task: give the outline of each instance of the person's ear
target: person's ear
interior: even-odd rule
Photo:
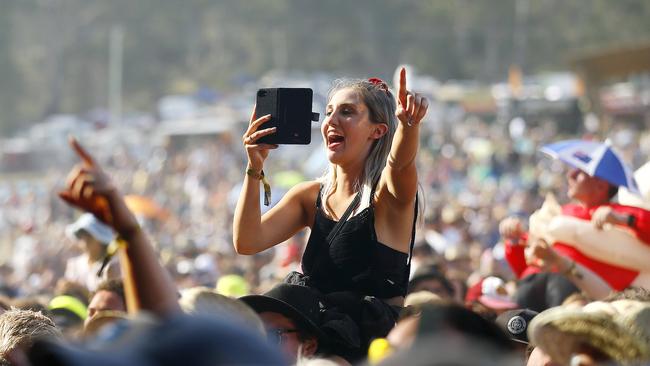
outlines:
[[[597,364],[593,358],[589,355],[582,353],[580,354],[575,354],[571,357],[569,365],[572,366],[593,366],[597,365]]]
[[[373,130],[371,136],[371,138],[376,140],[379,139],[383,136],[388,132],[388,125],[384,123],[373,124]]]
[[[316,352],[318,348],[318,340],[312,337],[307,339],[303,342],[301,346],[302,356],[307,357],[313,356]]]

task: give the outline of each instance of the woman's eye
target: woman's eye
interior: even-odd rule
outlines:
[[[333,111],[329,110],[325,112],[325,116],[329,117],[332,113],[332,112]]]

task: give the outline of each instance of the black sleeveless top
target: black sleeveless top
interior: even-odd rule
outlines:
[[[348,220],[328,246],[326,238],[337,223],[326,216],[321,207],[321,192],[319,191],[316,206],[315,220],[311,232],[302,260],[302,269],[315,287],[325,294],[342,291],[351,291],[384,299],[406,295],[410,269],[410,261],[415,235],[415,223],[417,219],[417,196],[409,254],[403,253],[387,246],[377,240],[374,223],[375,219],[372,198],[374,194],[369,195],[371,200],[369,206]]]

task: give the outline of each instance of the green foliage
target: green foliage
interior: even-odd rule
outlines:
[[[518,61],[526,72],[565,69],[567,57],[578,50],[650,39],[650,3],[646,0],[490,0],[399,0],[183,0],[116,0],[110,1],[88,0],[2,0],[0,16],[0,134],[20,128],[19,121],[37,121],[52,113],[81,113],[92,108],[106,106],[108,98],[109,36],[112,27],[119,26],[124,30],[124,109],[151,109],[156,99],[165,94],[205,86],[229,90],[237,77],[254,78],[274,69],[331,72],[344,75],[374,75],[390,79],[396,65],[407,62],[440,79],[475,79],[488,82],[505,79],[509,65]]]

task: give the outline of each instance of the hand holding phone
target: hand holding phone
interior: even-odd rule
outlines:
[[[276,127],[269,128],[265,128],[264,124],[270,120],[271,116],[268,114],[257,118],[256,108],[254,108],[248,127],[243,136],[242,140],[248,156],[248,167],[256,170],[261,171],[265,160],[268,156],[269,150],[276,149],[279,145],[272,144],[258,143],[260,138],[266,135],[272,134],[276,132]]]

